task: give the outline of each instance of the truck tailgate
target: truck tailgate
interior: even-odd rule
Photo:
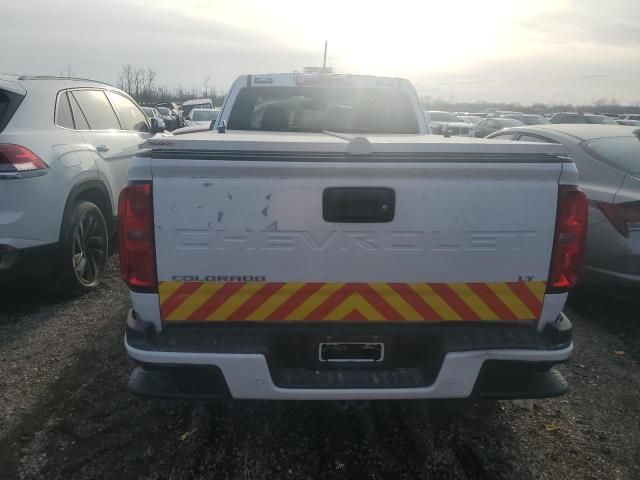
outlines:
[[[476,320],[535,321],[541,314],[553,240],[558,183],[562,167],[560,158],[549,155],[504,158],[466,155],[454,160],[433,154],[414,155],[394,162],[381,155],[349,161],[295,160],[288,156],[266,160],[206,158],[171,160],[169,151],[161,158],[152,160],[157,267],[162,320],[169,321],[435,321]]]

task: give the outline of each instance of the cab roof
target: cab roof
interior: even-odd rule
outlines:
[[[327,73],[312,73],[291,72],[287,73],[270,73],[246,75],[240,76],[237,81],[253,87],[285,86],[324,86],[347,87],[374,88],[396,88],[402,83],[408,83],[408,80],[402,78],[351,74]]]

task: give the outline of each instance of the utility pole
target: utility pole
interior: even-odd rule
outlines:
[[[327,67],[326,63],[327,57],[328,42],[329,41],[325,40],[324,49],[324,53],[322,67],[312,66],[314,67],[304,67],[304,73],[333,73],[332,67]]]
[[[323,64],[322,69],[323,73],[326,69],[326,65],[327,49],[328,42],[329,41],[325,40],[324,51]]]

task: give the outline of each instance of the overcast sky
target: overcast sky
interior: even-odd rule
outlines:
[[[350,1],[178,0],[23,0],[3,3],[0,13],[0,73],[37,73],[58,74],[69,67],[74,74],[116,83],[124,63],[156,70],[158,85],[200,87],[207,76],[216,88],[224,91],[238,74],[291,71],[321,64],[324,39],[329,41],[328,63],[338,72],[380,74],[406,77],[413,81],[420,94],[466,101],[478,100],[588,104],[597,99],[614,97],[622,103],[640,102],[640,0],[521,0]]]

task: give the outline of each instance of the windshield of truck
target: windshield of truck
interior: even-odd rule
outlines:
[[[640,172],[640,139],[634,136],[626,136],[624,137],[613,137],[596,139],[585,143],[583,146],[589,152],[593,153],[597,158],[610,165],[637,176]]]
[[[240,91],[231,111],[228,123],[228,129],[298,132],[319,132],[324,130],[347,133],[415,134],[419,132],[417,118],[411,102],[406,93],[396,89],[333,87],[246,87]]]
[[[215,110],[197,110],[192,112],[192,121],[206,121],[210,122],[216,120],[219,112]]]

